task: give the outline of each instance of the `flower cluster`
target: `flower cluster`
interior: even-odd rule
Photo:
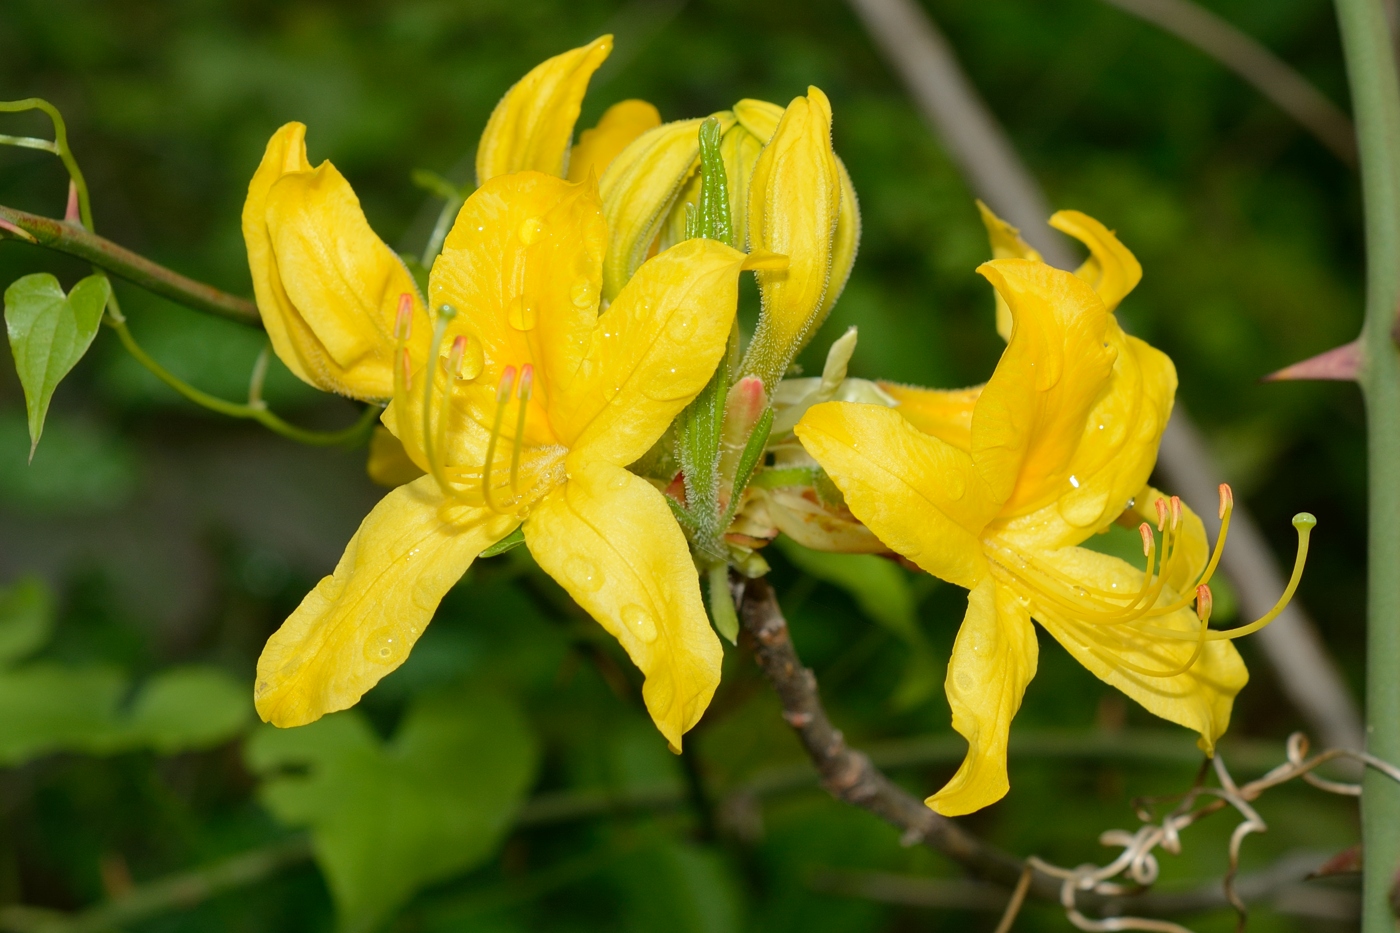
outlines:
[[[1005,795],[1008,729],[1037,663],[1035,620],[1090,671],[1159,716],[1193,729],[1210,752],[1248,675],[1230,640],[1263,624],[1212,631],[1210,584],[1225,534],[1210,554],[1201,521],[1184,505],[1147,485],[1177,384],[1170,359],[1120,328],[1113,312],[1142,276],[1137,260],[1101,223],[1069,211],[1050,222],[1083,242],[1092,256],[1076,274],[1053,269],[984,207],[994,258],[977,270],[994,285],[1005,352],[986,385],[947,392],[846,377],[856,332],[835,341],[821,377],[787,378],[792,362],[835,304],[855,260],[861,225],[852,180],[831,146],[831,103],[816,87],[784,107],[750,99],[704,118],[664,123],[650,103],[623,100],[572,142],[587,84],[612,47],[606,37],[541,63],[505,94],[480,137],[476,189],[463,203],[422,290],[405,263],[373,233],[350,186],[329,161],[312,168],[300,123],[275,133],[250,186],[242,222],[260,310],[276,353],[298,377],[321,389],[387,405],[370,453],[370,475],[393,488],[366,518],[337,565],[270,639],[258,664],[255,703],[265,721],[295,727],[351,705],[405,660],[444,596],[478,557],[523,541],[538,564],[623,646],[645,677],[643,697],[657,727],[675,750],[705,711],[720,679],[721,635],[736,635],[728,575],[766,573],[761,549],[782,532],[814,549],[885,554],[969,590],[968,609],[947,670],[954,726],[970,743],[964,766],[928,803],[943,814],[971,813]],[[1141,531],[1143,569],[1081,545],[1117,521]],[[746,346],[735,317],[743,271],[755,272],[762,308]],[[1227,528],[1232,498],[1222,486],[1221,515]],[[713,628],[700,595],[709,577]]]

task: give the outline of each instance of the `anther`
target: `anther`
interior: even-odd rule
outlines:
[[[1213,594],[1208,584],[1199,584],[1196,588],[1196,614],[1201,623],[1208,623],[1212,614],[1213,604]]]
[[[1151,556],[1155,543],[1155,539],[1150,525],[1146,522],[1142,522],[1139,527],[1140,535],[1142,539],[1143,552],[1145,556]]]
[[[516,371],[514,366],[506,366],[504,370],[500,381],[498,385],[497,398],[497,402],[498,408],[508,402],[515,382]],[[498,417],[501,412],[498,410]]]
[[[1173,531],[1176,531],[1180,523],[1182,515],[1182,504],[1179,496],[1172,496],[1170,501],[1171,527]]]
[[[466,349],[467,339],[465,335],[460,335],[455,338],[450,351],[447,363],[447,371],[450,378],[460,378],[462,364]]]
[[[1219,487],[1219,501],[1218,517],[1223,521],[1226,514],[1232,510],[1234,503],[1232,490],[1229,484],[1221,483]]]
[[[1165,530],[1168,516],[1168,506],[1166,500],[1159,497],[1154,504],[1158,519],[1157,524],[1157,530],[1160,532]]]
[[[533,374],[533,368],[532,364],[524,364],[521,369],[518,393],[518,397],[523,403],[530,399],[532,394]]]
[[[396,342],[405,343],[410,339],[412,328],[412,302],[410,294],[406,292],[400,294],[395,322],[394,335]]]

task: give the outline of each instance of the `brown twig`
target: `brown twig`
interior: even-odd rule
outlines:
[[[1189,0],[1103,0],[1174,35],[1205,53],[1249,83],[1310,133],[1348,167],[1356,168],[1357,160],[1355,129],[1349,117],[1305,78],[1262,44],[1211,11]]]
[[[77,225],[6,207],[0,205],[0,227],[22,240],[82,259],[154,293],[195,310],[216,315],[251,327],[262,328],[262,322],[256,305],[251,301],[228,293],[175,272]]]

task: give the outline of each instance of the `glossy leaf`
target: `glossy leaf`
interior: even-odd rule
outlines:
[[[48,407],[58,385],[84,355],[96,335],[110,291],[110,284],[104,275],[93,275],[81,280],[66,296],[56,277],[46,273],[35,273],[17,280],[4,293],[4,311],[9,341],[25,396],[32,456],[41,436]]]

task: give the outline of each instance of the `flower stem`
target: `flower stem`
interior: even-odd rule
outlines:
[[[1364,202],[1367,255],[1367,304],[1361,339],[1362,361],[1360,380],[1367,409],[1369,479],[1367,715],[1367,751],[1389,762],[1400,761],[1400,572],[1400,440],[1400,358],[1392,336],[1400,294],[1400,86],[1388,24],[1379,0],[1336,0],[1358,134]],[[1393,933],[1397,928],[1390,897],[1400,859],[1400,787],[1376,770],[1367,769],[1362,798],[1364,864],[1363,933]]]

